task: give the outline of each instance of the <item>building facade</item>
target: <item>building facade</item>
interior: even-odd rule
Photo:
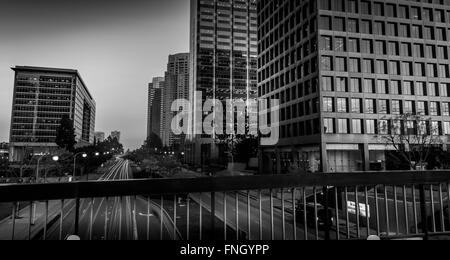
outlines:
[[[156,134],[160,139],[162,136],[162,117],[161,117],[163,110],[162,108],[163,104],[163,97],[164,99],[163,92],[165,81],[164,83],[165,78],[161,77],[153,77],[153,82],[149,84],[148,95],[148,106],[147,137],[150,137],[152,133]]]
[[[207,136],[200,133],[194,133],[195,122],[204,121],[197,119],[195,106],[193,101],[197,99],[203,100],[210,99],[215,99],[223,101],[227,99],[246,99],[257,98],[257,19],[256,0],[191,0],[191,9],[190,78],[190,99],[193,106],[193,114],[189,124],[191,132],[187,139],[189,143],[186,147],[187,162],[194,164],[207,164],[215,160],[226,157],[221,148],[217,146],[213,136]],[[197,96],[200,92],[203,98]]]
[[[161,117],[162,119],[162,126],[163,130],[161,134],[163,146],[170,147],[178,149],[185,137],[184,135],[179,136],[175,136],[171,128],[171,125],[174,114],[171,110],[173,102],[178,99],[182,99],[187,100],[189,97],[189,53],[179,53],[181,54],[170,55],[168,60],[167,71],[165,74],[165,80],[163,92],[163,108]]]
[[[52,153],[57,147],[55,143],[56,132],[60,124],[60,121],[63,116],[68,116],[73,120],[74,124],[77,146],[91,145],[94,141],[95,117],[96,105],[94,100],[77,70],[16,66],[13,70],[15,74],[14,90],[10,136],[10,160],[15,162],[20,161],[26,156],[33,154]]]
[[[380,142],[378,136],[388,134],[381,131],[380,125],[392,125],[400,115],[411,114],[425,116],[424,130],[437,129],[435,134],[441,136],[445,147],[450,133],[449,74],[450,1],[444,0],[429,1],[345,0],[312,0],[308,1],[272,0],[259,0],[258,5],[259,28],[258,89],[260,98],[279,99],[281,103],[280,116],[280,140],[277,146],[261,147],[262,169],[267,173],[280,173],[306,171],[321,171],[334,172],[357,171],[385,168],[385,151],[392,148]],[[400,122],[405,129],[410,122]]]
[[[3,161],[8,161],[9,159],[9,144],[7,143],[2,142],[1,144],[0,142],[0,160]]]

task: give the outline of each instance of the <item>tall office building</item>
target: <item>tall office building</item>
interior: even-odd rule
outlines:
[[[257,19],[256,0],[191,0],[191,17],[190,70],[190,101],[197,99],[197,93],[201,91],[203,100],[213,98],[224,101],[226,99],[248,99],[257,97]],[[213,160],[227,157],[224,153],[224,149],[216,145],[213,137],[198,134],[187,137],[190,144],[186,147],[187,161],[194,164],[207,164]],[[196,118],[195,109],[190,122],[190,128],[193,134],[194,122],[203,121]]]
[[[181,54],[170,55],[168,60],[167,71],[165,75],[165,80],[163,94],[162,126],[163,130],[161,134],[163,145],[168,147],[172,147],[178,149],[185,137],[183,136],[175,136],[171,128],[171,124],[175,113],[171,112],[172,103],[178,99],[189,99],[189,53],[179,53]]]
[[[149,84],[148,95],[148,107],[147,130],[147,137],[150,137],[152,133],[156,134],[160,139],[162,135],[161,117],[162,111],[163,100],[164,78],[162,77],[153,77],[153,82]]]
[[[258,76],[259,80],[258,89],[260,98],[281,99],[281,139],[277,146],[262,147],[262,168],[271,173],[280,173],[306,162],[312,171],[324,170],[330,172],[355,171],[382,168],[386,161],[385,150],[391,148],[380,142],[376,135],[384,135],[379,126],[396,124],[396,119],[401,114],[418,114],[427,118],[424,131],[430,131],[431,126],[437,128],[445,145],[450,131],[449,67],[450,1],[326,0],[295,1],[287,0],[260,0],[258,4],[259,62]],[[411,127],[410,122],[402,122],[405,128]]]
[[[10,137],[10,161],[20,161],[26,156],[33,154],[37,154],[50,153],[58,148],[55,143],[56,131],[60,125],[60,121],[63,116],[69,116],[74,122],[77,147],[94,143],[95,112],[96,105],[94,100],[82,79],[78,71],[74,70],[17,66],[12,69],[15,73],[14,91]]]

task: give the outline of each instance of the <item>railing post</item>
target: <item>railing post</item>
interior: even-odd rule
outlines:
[[[211,214],[210,218],[211,222],[211,239],[214,239],[215,235],[215,227],[216,209],[216,194],[217,193],[213,192],[211,194]]]
[[[420,185],[419,187],[420,191],[420,203],[421,211],[422,227],[422,231],[424,235],[425,235],[424,240],[429,240],[428,218],[427,208],[426,204],[425,187],[424,185]]]
[[[328,188],[329,187],[325,186],[323,188],[323,194],[324,194],[323,198],[324,202],[323,200],[324,206],[323,204],[325,211],[325,240],[328,241],[331,239],[330,233],[331,227],[329,221],[329,220],[331,216],[329,214],[329,199]]]

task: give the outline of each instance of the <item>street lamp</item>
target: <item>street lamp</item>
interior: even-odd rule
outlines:
[[[74,165],[73,176],[75,180],[76,172],[76,160],[77,156],[82,155],[83,158],[86,158],[87,156],[87,154],[83,152],[81,152],[74,155]]]
[[[39,178],[40,164],[41,160],[47,156],[48,155],[43,155],[41,156],[40,156],[37,162],[36,177],[36,183],[38,182]],[[59,160],[59,156],[53,156],[52,159],[54,162],[58,162]],[[45,177],[45,181],[43,182],[46,182],[46,174]]]
[[[39,179],[40,164],[41,160],[47,156],[49,155],[41,155],[37,161],[36,176],[36,183],[38,183]],[[33,224],[34,226],[36,219],[36,203],[34,202],[32,202],[32,206],[31,204],[33,210],[32,214],[32,218],[31,224]],[[52,157],[52,159],[54,162],[58,162],[59,160],[59,156],[56,155]],[[47,181],[47,173],[45,173],[44,182],[45,184]]]

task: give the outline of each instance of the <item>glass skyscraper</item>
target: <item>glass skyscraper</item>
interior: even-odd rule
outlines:
[[[214,98],[223,101],[227,99],[248,99],[257,97],[257,19],[256,0],[191,0],[191,35],[190,96],[191,102],[196,98],[197,92],[201,92],[203,100]],[[190,144],[187,148],[190,158],[186,158],[188,162],[199,164],[226,157],[222,153],[221,148],[216,146],[211,136],[198,135],[188,137]],[[193,122],[197,120],[194,115]]]

